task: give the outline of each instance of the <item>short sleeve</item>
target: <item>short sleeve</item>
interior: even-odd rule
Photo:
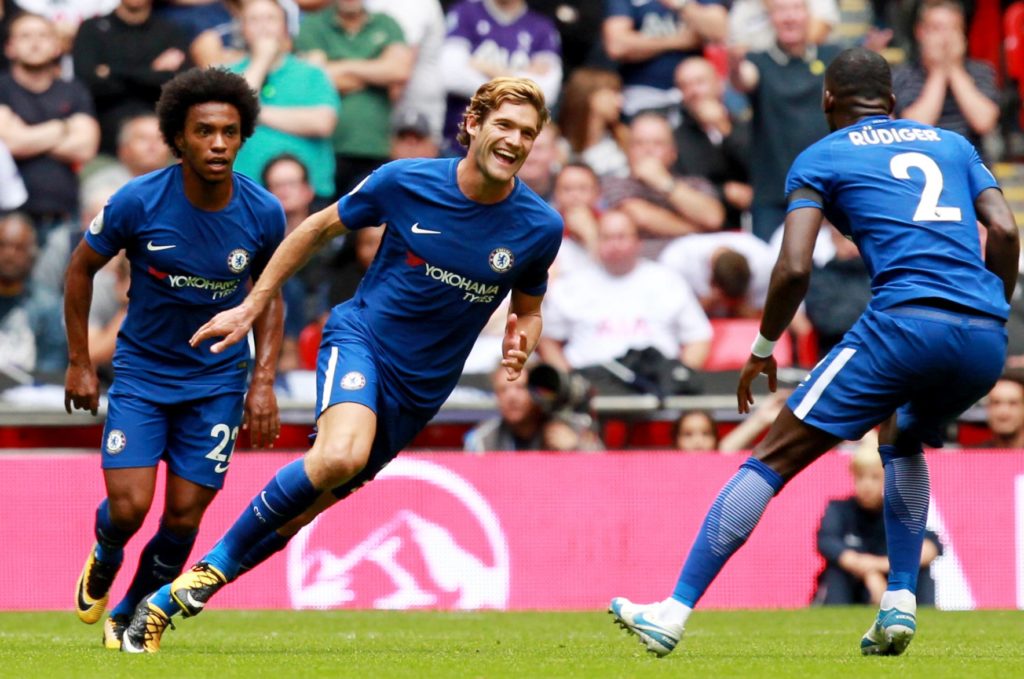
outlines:
[[[632,18],[632,14],[630,6],[629,0],[606,0],[606,17],[611,17],[624,16]]]
[[[81,113],[89,116],[95,118],[96,116],[95,108],[91,93],[81,82],[74,80],[70,82],[73,94],[72,98],[73,100],[71,114]]]
[[[329,8],[320,12],[307,14],[301,18],[299,32],[295,40],[294,51],[299,54],[319,49],[324,49],[320,27],[322,20],[320,14],[335,11]]]
[[[561,244],[561,237],[564,227],[559,223],[557,227],[553,226],[549,229],[552,235],[548,240],[547,246],[541,255],[533,260],[517,279],[514,288],[528,295],[539,296],[545,294],[547,288],[548,272],[556,257]],[[561,223],[561,217],[557,218]]]
[[[393,163],[389,163],[379,168],[364,179],[350,191],[339,199],[337,203],[339,217],[345,228],[351,231],[370,226],[377,226],[385,221],[382,206],[386,201],[387,188],[391,183],[391,178],[394,172]]]
[[[466,4],[460,4],[451,8],[446,16],[446,29],[448,38],[461,38],[467,40],[472,41],[475,36],[475,28],[465,15],[467,12]]]
[[[284,237],[286,226],[286,219],[283,209],[280,204],[275,201],[268,203],[263,222],[264,228],[264,236],[261,249],[253,259],[253,264],[251,268],[251,273],[254,280],[259,277]]]
[[[550,295],[545,298],[542,308],[543,320],[543,336],[557,341],[566,341],[570,335],[571,321],[564,308],[566,293],[566,288],[571,286],[571,273],[568,277],[559,277]]]
[[[987,98],[996,103],[1000,102],[1000,94],[997,82],[997,77],[995,69],[988,63],[984,61],[974,60],[967,61],[967,69],[977,89]]]
[[[561,46],[560,35],[552,22],[548,21],[544,21],[541,25],[543,31],[539,41],[534,47],[532,54],[548,52],[560,57],[561,53]]]
[[[905,64],[893,69],[892,76],[893,92],[897,94],[894,113],[897,117],[901,117],[905,108],[915,102],[919,96],[922,84],[921,80],[915,76],[914,70],[908,65]]]
[[[972,201],[977,198],[980,193],[990,188],[998,188],[998,182],[983,162],[976,148],[962,136],[959,141],[968,157],[968,178]]]
[[[678,340],[681,345],[704,341],[711,340],[713,335],[713,329],[700,303],[692,289],[682,278],[673,273],[672,277],[678,280],[676,290],[680,300],[680,314],[678,318]]]
[[[329,78],[326,72],[320,67],[314,67],[314,69],[310,74],[309,79],[311,87],[305,91],[306,100],[305,105],[310,106],[326,105],[333,107],[336,111],[340,111],[341,107],[341,100],[338,92]]]
[[[658,260],[660,262],[689,283],[691,281],[701,276],[702,262],[703,258],[694,256],[693,247],[694,239],[687,236],[681,236],[671,241],[663,250]]]
[[[112,257],[129,245],[135,228],[142,219],[142,203],[138,198],[122,189],[114,195],[103,209],[93,219],[85,233],[85,240],[93,250],[102,255]]]
[[[794,162],[787,175],[785,186],[785,195],[790,198],[796,190],[803,188],[811,189],[826,198],[830,189],[831,163],[828,157],[827,148],[824,144],[815,144],[800,154]],[[800,198],[789,201],[787,212],[800,208],[806,207],[823,208],[821,204],[807,198]]]
[[[384,32],[386,38],[382,45],[381,51],[388,46],[392,44],[406,44],[406,40],[400,25],[391,17],[385,14],[378,14],[379,28]]]

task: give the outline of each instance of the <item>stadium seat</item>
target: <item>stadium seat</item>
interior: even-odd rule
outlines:
[[[817,332],[812,328],[809,332],[803,335],[798,335],[795,340],[796,348],[796,352],[795,361],[798,366],[810,368],[816,365],[820,358],[819,345]]]
[[[299,363],[301,368],[307,370],[316,370],[316,365],[317,355],[321,341],[322,331],[322,324],[320,320],[315,320],[303,328],[299,335],[298,342]]]
[[[742,368],[750,354],[751,345],[759,330],[760,319],[711,319],[713,334],[710,353],[703,369],[707,371],[725,371],[738,370]],[[790,367],[793,362],[793,348],[788,333],[781,338],[776,347],[774,354],[779,367]]]
[[[1006,24],[1000,22],[1000,0],[975,0],[973,14],[968,31],[968,55],[972,58],[988,62],[996,72],[998,86],[1002,87],[1004,79],[1001,58],[1001,48],[1006,32]]]
[[[1007,76],[1015,81],[1019,92],[1024,91],[1024,2],[1015,2],[1006,9],[1003,15],[1003,43]],[[1024,109],[1019,114],[1020,119],[1024,122]]]
[[[724,45],[718,44],[709,44],[704,46],[704,58],[711,62],[718,74],[724,78],[728,78],[729,68],[728,64],[729,56],[728,48]]]

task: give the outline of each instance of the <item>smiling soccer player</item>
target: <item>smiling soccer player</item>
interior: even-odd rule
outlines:
[[[214,318],[195,333],[194,344],[224,336],[212,349],[226,351],[245,336],[253,321],[284,282],[318,247],[347,230],[387,224],[382,244],[354,299],[335,308],[326,324],[317,364],[317,440],[303,458],[283,467],[244,510],[238,520],[195,567],[139,605],[124,643],[125,651],[155,652],[171,614],[196,615],[217,590],[285,546],[288,539],[320,512],[368,482],[413,439],[438,410],[453,389],[475,339],[506,294],[512,294],[502,358],[510,380],[519,376],[541,333],[541,303],[550,266],[561,242],[563,226],[560,216],[515,176],[548,118],[542,92],[533,80],[499,77],[481,86],[466,110],[460,140],[469,147],[465,159],[396,160],[377,170],[337,203],[308,218],[284,242],[243,304]]]

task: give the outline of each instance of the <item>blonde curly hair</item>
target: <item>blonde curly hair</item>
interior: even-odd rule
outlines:
[[[457,140],[462,146],[469,147],[470,137],[466,129],[466,120],[471,116],[477,119],[478,123],[483,123],[489,114],[508,101],[521,104],[530,104],[538,111],[539,119],[538,133],[550,119],[550,113],[546,107],[544,95],[537,83],[530,79],[518,77],[499,77],[487,82],[477,90],[463,114],[463,118],[459,125]]]

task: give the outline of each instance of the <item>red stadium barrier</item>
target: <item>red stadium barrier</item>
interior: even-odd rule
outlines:
[[[615,594],[643,601],[661,598],[671,590],[683,559],[709,503],[743,457],[630,452],[598,455],[500,454],[485,456],[442,454],[401,456],[374,482],[323,516],[284,551],[222,592],[213,604],[231,608],[281,608],[600,609]],[[934,500],[931,526],[942,536],[947,552],[934,566],[941,608],[1024,608],[1024,452],[930,452]],[[6,491],[0,514],[0,610],[70,609],[75,582],[90,544],[94,509],[103,492],[97,456],[86,454],[24,454],[0,456],[0,474]],[[794,481],[769,508],[760,527],[707,594],[702,607],[798,607],[808,604],[820,562],[814,548],[815,532],[827,499],[851,493],[846,456],[831,453]],[[198,541],[196,556],[206,551],[275,470],[293,454],[237,454],[226,489],[210,508]],[[131,565],[156,526],[154,515],[129,547],[125,562]],[[125,590],[128,578],[123,573],[115,586],[114,601]]]

